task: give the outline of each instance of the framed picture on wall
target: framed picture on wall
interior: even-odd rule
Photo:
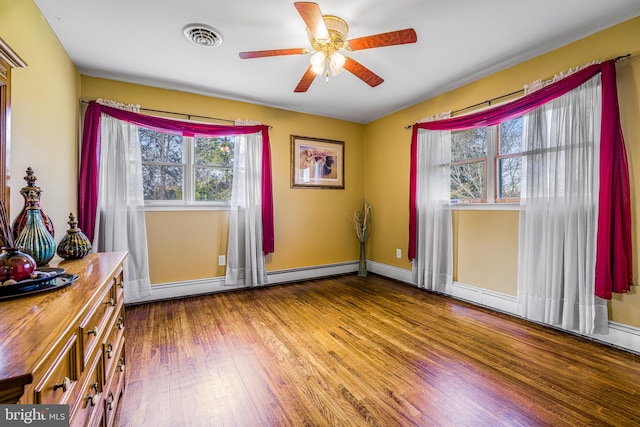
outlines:
[[[344,189],[344,142],[332,140],[291,135],[291,188]]]

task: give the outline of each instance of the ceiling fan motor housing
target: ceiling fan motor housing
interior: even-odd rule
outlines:
[[[317,51],[323,50],[329,52],[344,48],[347,39],[348,31],[348,25],[344,19],[331,15],[323,15],[323,19],[329,33],[330,39],[328,40],[316,39],[308,28],[307,29],[308,38],[313,49]]]

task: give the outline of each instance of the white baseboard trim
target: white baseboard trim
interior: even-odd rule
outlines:
[[[358,271],[358,264],[357,260],[352,262],[348,262],[332,264],[313,266],[291,269],[272,271],[267,273],[268,285],[308,280],[317,278],[348,274]]]
[[[241,285],[231,286],[225,285],[225,277],[212,277],[212,278],[157,284],[151,286],[152,291],[150,295],[127,304],[137,304],[163,300],[173,299],[212,293],[241,289],[246,287]],[[273,271],[267,273],[267,285],[308,280],[318,278],[352,273],[358,271],[358,263],[355,261],[342,263],[306,267],[293,269]]]
[[[367,261],[367,268],[369,272],[377,274],[392,279],[409,284],[414,285],[412,275],[412,271],[405,269],[380,263],[373,261]]]
[[[511,314],[517,317],[521,317],[517,312],[517,299],[515,296],[477,287],[455,281],[452,285],[452,296],[484,307]],[[565,331],[591,340],[597,341],[636,353],[640,353],[640,328],[609,320],[609,330],[607,334],[595,334],[591,335],[579,333],[578,331]],[[553,327],[543,323],[535,322],[541,325],[548,327]]]
[[[609,323],[609,330],[608,334],[598,334],[594,336],[595,339],[623,349],[631,351],[640,355],[640,328],[615,322],[610,320]]]
[[[453,282],[452,287],[451,296],[482,306],[511,314],[517,315],[517,304],[515,296],[487,289],[477,287],[458,282]]]
[[[211,278],[185,281],[165,283],[152,285],[150,295],[132,302],[130,304],[137,304],[163,300],[180,298],[204,294],[224,291],[243,288],[240,286],[224,286],[224,277],[213,277]]]

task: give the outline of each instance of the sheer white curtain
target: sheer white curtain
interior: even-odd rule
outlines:
[[[225,285],[261,286],[267,283],[267,279],[262,241],[263,236],[262,231],[262,133],[238,136],[235,140],[232,196],[230,201],[229,234],[227,262]],[[260,123],[246,121],[237,121],[235,125],[256,125]]]
[[[416,194],[417,216],[416,256],[413,262],[413,281],[417,286],[430,290],[447,293],[451,292],[453,268],[453,235],[450,196],[451,131],[433,131],[418,129],[418,140]]]
[[[125,302],[132,302],[151,294],[145,219],[141,158],[137,127],[102,113],[100,130],[101,146],[98,203],[93,246],[96,252],[120,251],[129,251],[124,265],[125,291]],[[98,101],[109,106],[139,113],[139,106],[126,106],[112,102]]]
[[[518,302],[519,314],[529,319],[584,333],[607,332],[607,306],[605,301],[594,295],[596,240],[598,209],[601,100],[600,74],[574,90],[524,116],[523,143],[523,183],[521,203],[519,246]]]

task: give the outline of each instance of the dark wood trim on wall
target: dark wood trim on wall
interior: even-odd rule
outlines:
[[[11,68],[24,67],[27,65],[0,37],[0,176],[4,178],[4,183],[0,195],[0,199],[4,204],[8,212],[9,211],[10,195],[10,165],[11,137],[10,133],[11,113]]]

